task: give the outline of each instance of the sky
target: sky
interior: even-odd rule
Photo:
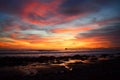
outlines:
[[[120,47],[120,0],[0,0],[0,49],[55,49],[74,48],[107,48]]]

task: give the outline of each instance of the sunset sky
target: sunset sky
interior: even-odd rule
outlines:
[[[0,0],[0,49],[54,49],[75,48],[99,48],[104,47],[102,48],[120,47],[120,0]]]

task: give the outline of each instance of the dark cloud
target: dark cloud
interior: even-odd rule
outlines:
[[[0,0],[0,11],[3,12],[15,14],[21,14],[23,11],[24,6],[25,8],[25,5],[31,2],[38,2],[36,3],[43,2],[50,2],[50,0]]]
[[[16,14],[20,14],[22,10],[22,6],[23,8],[24,6],[29,0],[0,0],[0,11],[10,13],[14,14],[12,13]]]
[[[85,1],[77,0],[76,1],[72,0],[66,0],[59,6],[61,6],[60,11],[62,14],[67,15],[77,15],[75,14],[83,13],[84,12],[83,5],[84,3],[85,5],[86,0]]]
[[[93,11],[95,11],[101,9],[99,8],[106,5],[110,3],[119,3],[120,1],[118,0],[61,0],[62,3],[61,4],[59,7],[61,8],[57,10],[59,11],[57,12],[59,12],[66,15],[74,15],[83,13]],[[0,0],[0,11],[2,11],[10,13],[21,14],[23,12],[23,8],[27,6],[24,5],[28,5],[27,4],[32,2],[35,3],[33,2],[40,3],[44,3],[42,4],[47,3],[49,3],[54,2],[59,0],[51,0],[53,1],[49,0]],[[55,5],[54,5],[55,7],[57,6]]]
[[[75,0],[77,1],[73,0],[66,0],[61,4],[61,8],[60,12],[63,14],[67,15],[71,15],[82,14],[87,12],[91,12],[99,10],[100,8],[97,4],[97,3],[92,2],[94,1],[86,0]]]
[[[98,4],[98,3],[102,5],[106,5],[115,3],[119,3],[120,1],[120,0],[93,0],[93,2],[94,2]]]
[[[118,0],[66,0],[61,4],[60,8],[61,6],[60,12],[65,15],[71,15],[69,16],[74,15],[82,14],[88,12],[96,12],[100,10],[105,6],[110,5],[114,5],[115,2],[115,4],[120,3],[120,1]]]
[[[106,27],[99,29],[92,30],[88,33],[83,33],[78,35],[77,38],[91,38],[98,37],[99,39],[100,40],[105,41],[109,41],[112,47],[113,46],[120,47],[120,22],[116,22],[118,23],[113,23],[106,25]],[[81,36],[83,37],[80,37]]]

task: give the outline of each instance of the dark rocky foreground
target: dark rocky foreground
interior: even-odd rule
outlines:
[[[14,57],[10,58],[8,57],[0,58],[0,76],[0,80],[117,80],[115,79],[120,80],[120,56],[118,55],[109,55],[91,56],[83,56],[75,55],[77,56],[67,57],[47,57],[43,56],[38,58],[18,58]]]

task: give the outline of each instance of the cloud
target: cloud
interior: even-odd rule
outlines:
[[[89,33],[81,33],[78,35],[77,36],[78,39],[86,39],[93,38],[97,38],[98,42],[105,42],[106,44],[106,42],[110,44],[109,46],[116,47],[120,47],[120,36],[119,38],[120,32],[120,23],[116,22],[118,23],[113,23],[109,24],[102,28],[101,29],[97,29],[89,31]]]
[[[92,30],[100,26],[97,26],[99,25],[93,24],[92,25],[90,24],[88,25],[81,26],[77,27],[73,27],[63,28],[55,28],[51,30],[51,32],[56,33],[74,33],[72,34],[77,33],[87,31]]]
[[[33,0],[18,0],[20,1],[12,0],[0,0],[0,11],[12,14],[20,14],[22,11],[23,6],[26,5],[27,1],[28,2]]]
[[[14,42],[14,40],[9,38],[0,38],[0,42]]]
[[[61,8],[60,12],[65,15],[68,16],[72,16],[81,14],[88,13],[98,10],[99,10],[99,7],[95,5],[93,4],[95,3],[90,4],[92,3],[88,0],[80,1],[82,0],[75,0],[77,1],[71,0],[66,0],[61,4]],[[87,7],[88,6],[90,7]]]
[[[80,47],[84,46],[91,47],[101,47],[108,46],[106,47],[113,46],[119,46],[120,42],[119,41],[120,21],[119,12],[120,14],[119,8],[120,10],[119,4],[120,0],[0,0],[0,47],[6,45],[9,47],[13,47],[14,48],[19,45],[22,48],[46,48],[46,46],[46,45],[50,45],[51,46],[47,46],[47,48],[54,47],[52,48],[69,47]]]
[[[39,37],[43,37],[41,36],[45,37],[46,35],[46,37],[50,35],[45,31],[43,30],[34,30],[30,29],[32,30],[26,30],[20,31],[18,32],[22,34],[33,35],[38,35]]]
[[[63,2],[63,0],[54,0],[49,3],[45,3],[39,2],[40,3],[36,2],[32,2],[30,3],[29,1],[28,5],[27,3],[23,9],[23,11],[22,18],[26,21],[30,22],[34,24],[39,24],[44,26],[45,25],[53,25],[63,23],[67,21],[70,21],[78,17],[88,14],[89,13],[84,13],[74,16],[76,15],[72,16],[67,16],[63,14],[62,15],[59,11],[61,10],[60,4],[64,3]]]
[[[62,0],[55,0],[51,1],[47,0],[43,1],[44,0],[24,0],[26,1],[22,0],[18,1],[14,0],[8,1],[10,0],[1,0],[0,5],[0,11],[13,15],[15,15],[21,19],[25,22],[29,22],[33,24],[39,24],[43,26],[46,25],[51,25],[63,23],[74,20],[75,19],[79,17],[82,17],[90,13],[96,9],[92,9],[90,7],[86,8],[84,4],[85,3],[86,5],[87,1],[87,0],[81,2],[82,1],[76,1],[75,0],[73,4],[72,2],[72,5],[69,6],[69,4],[71,4],[71,1],[73,2],[73,1],[72,0],[71,0],[70,0],[70,2],[65,0],[66,1]],[[80,3],[81,5],[80,7],[79,5]],[[65,5],[66,5],[68,6],[64,6]],[[75,5],[76,3],[77,5]],[[89,10],[88,8],[89,8],[90,8]]]

